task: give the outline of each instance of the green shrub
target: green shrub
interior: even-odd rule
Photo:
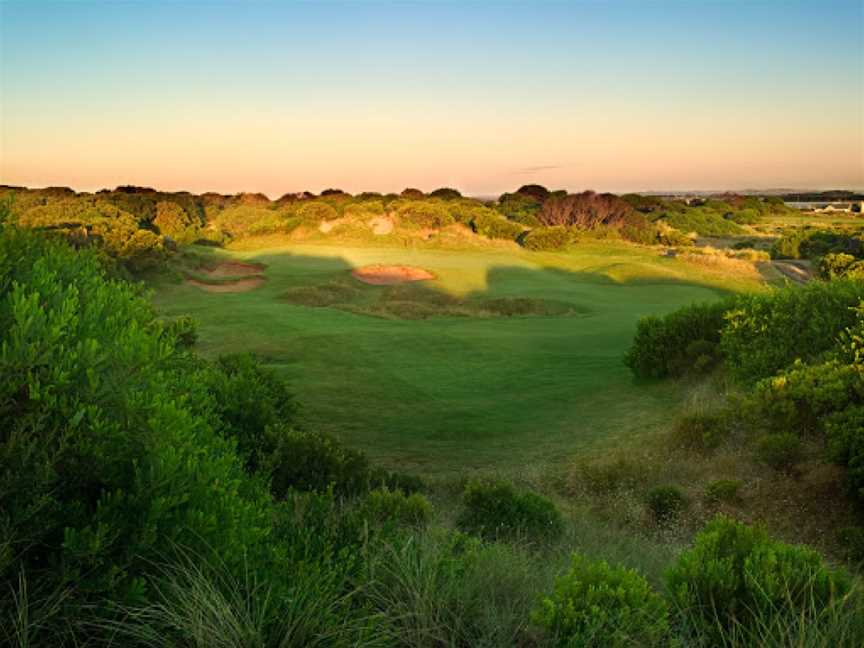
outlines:
[[[162,323],[163,334],[172,339],[178,348],[189,349],[194,346],[198,338],[197,323],[191,316],[180,316]]]
[[[226,437],[235,441],[239,453],[244,459],[249,470],[256,470],[274,447],[274,441],[266,431],[269,426],[290,426],[297,416],[297,405],[285,382],[273,371],[262,366],[252,354],[243,353],[221,356],[211,365],[204,367],[197,377],[198,382],[213,396],[213,410],[220,424],[219,429]]]
[[[723,213],[718,212],[706,206],[701,207],[689,207],[682,211],[667,211],[662,216],[666,223],[676,229],[686,233],[695,232],[702,236],[734,236],[744,232],[739,225],[723,217]]]
[[[682,553],[667,575],[667,585],[673,601],[691,629],[713,643],[719,643],[725,630],[737,626],[752,628],[768,615],[787,613],[796,614],[818,613],[851,590],[851,580],[845,572],[829,568],[818,553],[806,547],[790,545],[771,539],[762,527],[751,527],[719,515],[697,535],[693,548]]]
[[[175,202],[161,201],[156,204],[156,213],[153,223],[161,234],[168,236],[176,242],[182,244],[192,244],[199,238],[202,221],[197,215],[190,214]]]
[[[449,211],[445,203],[435,201],[416,200],[409,201],[398,208],[397,213],[400,219],[407,223],[424,228],[440,228],[452,224],[454,220]]]
[[[293,212],[294,216],[304,222],[312,224],[324,221],[334,220],[339,218],[340,214],[334,206],[326,202],[318,201],[310,201],[301,203]]]
[[[537,216],[542,206],[542,200],[535,196],[518,193],[511,193],[503,194],[494,208],[509,220],[531,227],[539,227],[541,224]]]
[[[844,275],[851,265],[856,261],[855,257],[849,254],[841,253],[829,253],[820,259],[818,266],[820,277],[827,279],[835,279]]]
[[[650,511],[655,522],[659,524],[666,524],[674,521],[682,512],[686,510],[689,504],[688,498],[679,487],[672,485],[656,487],[650,490],[647,496],[647,504]]]
[[[671,438],[675,445],[685,449],[706,452],[717,448],[728,438],[730,421],[727,415],[721,412],[700,412],[683,416],[676,421],[672,431]]]
[[[393,523],[421,527],[427,524],[432,514],[432,506],[424,496],[418,493],[407,495],[401,491],[382,488],[370,491],[365,497],[360,507],[361,515],[365,518],[380,524]]]
[[[304,491],[325,491],[331,487],[336,494],[353,496],[366,491],[369,486],[369,461],[363,453],[345,448],[331,437],[320,433],[303,431],[274,426],[267,429],[269,442],[273,449],[261,462],[271,478],[271,490],[275,498],[284,499],[291,490]]]
[[[510,483],[498,480],[474,480],[467,485],[463,494],[463,510],[458,519],[458,525],[462,530],[489,538],[508,537],[523,535],[533,539],[542,540],[559,536],[563,530],[563,518],[553,503],[544,497],[530,491],[518,493]]]
[[[741,295],[728,313],[721,337],[721,348],[726,364],[737,378],[745,382],[753,382],[773,375],[780,370],[791,365],[797,357],[810,362],[836,345],[839,335],[856,321],[855,307],[864,297],[864,283],[850,280],[838,280],[826,283],[814,281],[806,285],[779,289],[767,294]]]
[[[551,646],[570,647],[585,646],[658,646],[667,641],[670,630],[668,608],[662,597],[651,588],[646,580],[634,570],[618,567],[611,567],[605,562],[595,562],[574,553],[569,572],[558,578],[551,596],[544,597],[532,614],[532,622],[547,632]]]
[[[739,497],[739,492],[744,483],[740,480],[734,479],[723,479],[710,482],[706,485],[705,492],[705,500],[710,503],[727,502],[736,502]]]
[[[472,228],[476,233],[489,238],[496,239],[515,240],[524,232],[526,228],[519,224],[508,220],[498,215],[493,210],[476,210],[472,217],[471,224]]]
[[[754,225],[760,222],[761,216],[757,209],[745,208],[746,209],[734,210],[724,214],[727,219],[740,225]]]
[[[524,234],[519,240],[520,245],[527,249],[535,251],[552,250],[557,250],[565,248],[570,244],[573,239],[571,232],[564,226],[554,226],[550,227],[537,227]]]
[[[624,359],[625,364],[640,378],[659,378],[680,376],[691,370],[706,370],[717,362],[720,356],[719,343],[726,313],[732,306],[732,300],[723,300],[714,302],[691,305],[661,317],[653,316],[644,317],[639,320],[635,337]]]
[[[789,470],[802,460],[803,452],[801,440],[795,433],[786,433],[775,433],[764,435],[757,440],[756,453],[758,460],[777,470]]]
[[[75,251],[55,241],[47,241],[31,233],[5,227],[0,232],[0,418],[3,422],[0,444],[0,515],[5,557],[0,563],[4,583],[21,572],[38,577],[37,591],[63,588],[70,605],[100,605],[102,600],[140,600],[148,595],[142,579],[156,561],[170,560],[179,547],[214,555],[233,567],[241,555],[266,555],[270,508],[266,490],[247,480],[233,444],[220,436],[210,415],[214,400],[196,381],[197,368],[156,323],[152,308],[133,285],[108,279],[95,254]]]
[[[445,200],[454,200],[462,198],[462,194],[458,190],[448,187],[444,187],[432,191],[429,195],[430,197]]]

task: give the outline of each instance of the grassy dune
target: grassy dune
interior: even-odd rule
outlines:
[[[722,291],[720,283],[739,289],[756,289],[761,278],[755,268],[729,280],[729,270],[660,256],[656,250],[602,241],[583,245],[568,253],[528,253],[517,249],[457,250],[301,245],[242,251],[199,251],[219,259],[264,263],[266,284],[249,292],[212,294],[187,284],[164,284],[156,291],[155,304],[166,315],[192,314],[200,325],[199,351],[208,354],[253,350],[292,382],[307,425],[336,435],[389,465],[430,475],[484,469],[527,470],[570,459],[583,450],[658,430],[684,398],[680,384],[636,384],[620,361],[641,315],[666,312],[693,301],[715,299]],[[366,286],[351,278],[350,269],[373,263],[414,265],[430,270],[437,279],[409,286]],[[516,298],[539,307],[526,315],[508,316],[483,310],[490,299],[509,304]],[[445,315],[417,320],[418,314]]]

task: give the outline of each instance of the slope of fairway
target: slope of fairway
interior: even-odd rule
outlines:
[[[217,252],[227,258],[264,264],[266,281],[253,291],[210,293],[189,285],[162,285],[155,295],[156,306],[167,315],[191,314],[200,324],[199,351],[208,354],[253,350],[290,380],[302,406],[306,426],[332,433],[390,465],[425,473],[528,466],[563,459],[595,443],[614,444],[620,438],[654,431],[680,402],[680,388],[673,384],[636,384],[621,360],[641,315],[667,312],[684,304],[718,297],[718,278],[652,251],[629,246],[597,244],[565,254],[540,254],[517,251],[455,251],[299,246],[239,253]],[[422,283],[429,295],[449,295],[462,300],[520,297],[571,304],[576,315],[519,317],[439,317],[418,320],[386,319],[333,308],[296,305],[284,300],[285,292],[302,286],[349,285],[351,268],[378,263],[409,265],[429,270],[436,278]],[[372,299],[387,287],[362,285],[361,299]],[[739,278],[738,287],[757,284],[753,277]]]

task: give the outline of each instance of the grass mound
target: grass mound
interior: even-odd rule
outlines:
[[[346,303],[354,299],[359,292],[355,287],[336,282],[331,282],[326,284],[311,286],[299,286],[288,289],[281,295],[281,299],[295,305],[314,307],[328,307]]]

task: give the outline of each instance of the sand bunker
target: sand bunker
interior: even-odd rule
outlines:
[[[187,279],[186,283],[208,292],[217,293],[234,293],[250,291],[262,285],[266,280],[262,277],[250,278],[223,283],[214,284],[202,282],[194,279]]]
[[[376,264],[362,267],[352,270],[352,275],[358,280],[368,284],[377,285],[392,285],[415,281],[429,280],[436,278],[433,274],[423,269],[409,266],[388,266]]]
[[[377,217],[370,220],[368,224],[372,229],[373,234],[378,235],[385,235],[389,234],[393,231],[394,227],[393,221],[391,219],[384,217]]]
[[[214,268],[210,270],[199,272],[199,274],[209,277],[218,278],[255,274],[259,274],[264,271],[264,266],[260,264],[251,264],[239,262],[222,262]]]
[[[261,264],[255,264],[232,261],[230,262],[223,262],[211,269],[197,272],[202,278],[213,279],[225,279],[225,281],[214,282],[202,281],[192,278],[186,280],[187,285],[191,285],[208,292],[219,293],[231,293],[251,291],[264,283],[266,279],[262,276],[265,266]],[[233,277],[238,277],[234,280],[229,279]]]

